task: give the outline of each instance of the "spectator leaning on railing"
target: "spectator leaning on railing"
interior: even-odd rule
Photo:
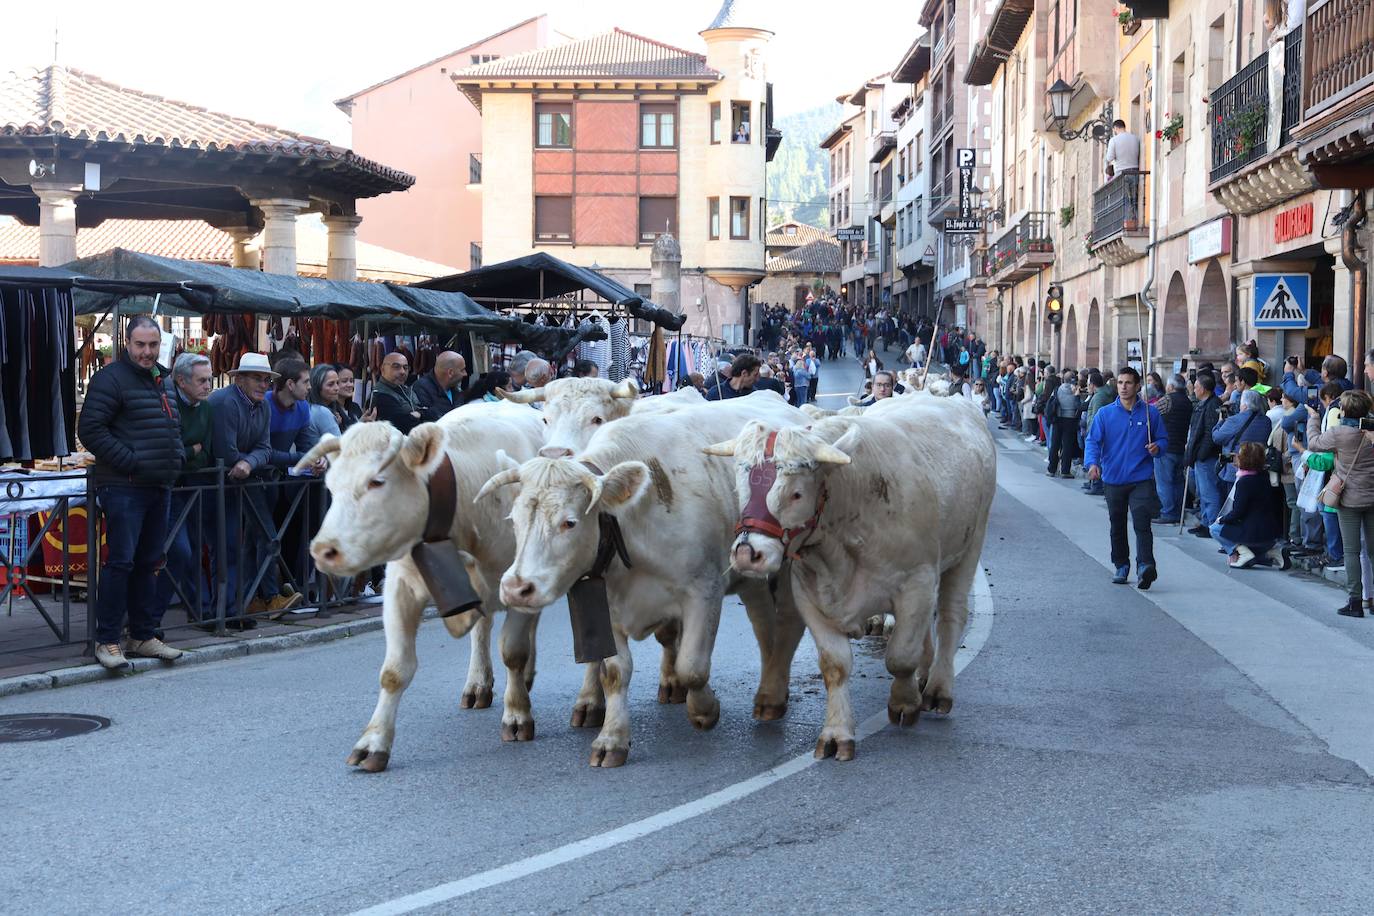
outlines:
[[[184,453],[177,414],[160,380],[166,371],[156,364],[162,331],[150,317],[136,316],[128,323],[125,352],[91,378],[76,429],[83,444],[96,460],[92,475],[98,506],[104,517],[108,557],[99,576],[96,600],[96,660],[108,670],[129,667],[120,640],[127,619],[130,636],[129,654],[173,660],[183,655],[156,637],[156,575],[163,565],[171,487],[182,469]]]
[[[158,628],[175,592],[174,582],[179,585],[186,602],[200,601],[200,607],[188,607],[188,618],[205,622],[213,615],[211,590],[204,576],[197,547],[209,534],[213,518],[211,500],[203,493],[196,499],[191,491],[175,491],[171,494],[169,523],[174,524],[186,512],[186,519],[176,527],[168,547],[165,569],[158,578],[155,621]],[[207,401],[211,391],[211,362],[204,354],[184,352],[176,360],[167,390],[175,405],[180,420],[181,438],[184,448],[184,472],[177,484],[190,486],[211,482],[196,473],[210,467],[212,452],[212,409]]]

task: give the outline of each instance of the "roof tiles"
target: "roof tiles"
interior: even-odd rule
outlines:
[[[792,250],[767,261],[766,268],[769,273],[836,274],[840,273],[840,248],[835,242],[828,240],[819,240]]]
[[[684,79],[720,79],[720,74],[706,66],[705,56],[685,50],[617,28],[589,38],[552,47],[525,52],[464,69],[453,74],[455,82],[472,82],[490,79],[556,77],[566,78],[597,77]]]

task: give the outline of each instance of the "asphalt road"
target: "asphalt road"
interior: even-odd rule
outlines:
[[[1371,912],[1371,713],[1369,623],[1332,618],[1339,593],[1269,572],[1226,574],[1201,542],[1161,541],[1161,582],[1148,594],[1108,583],[1104,514],[1074,483],[1045,481],[1036,451],[999,439],[999,490],[984,560],[986,586],[967,639],[953,715],[924,717],[913,730],[884,726],[860,742],[855,761],[806,763],[823,715],[823,691],[809,639],[793,664],[792,705],[784,722],[756,723],[750,717],[758,657],[743,609],[732,604],[722,624],[711,677],[723,710],[714,732],[694,733],[681,707],[656,703],[658,644],[638,643],[631,695],[635,745],[625,768],[603,771],[585,765],[593,733],[566,724],[578,682],[565,615],[550,611],[540,630],[533,744],[500,743],[500,711],[458,709],[468,649],[431,620],[420,630],[420,672],[402,702],[391,768],[375,776],[348,769],[343,760],[372,711],[383,642],[380,633],[316,647],[4,699],[0,712],[83,712],[111,718],[110,729],[62,741],[0,745],[1,895],[6,913],[287,913],[408,912],[498,913],[619,912]],[[860,722],[884,711],[888,685],[877,638],[857,644],[853,699]],[[858,367],[827,364],[822,392],[853,388]]]

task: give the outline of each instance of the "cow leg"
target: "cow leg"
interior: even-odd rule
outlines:
[[[927,628],[924,638],[920,655],[918,660],[916,673],[919,688],[924,691],[928,681],[936,650],[934,642],[936,621],[932,619],[931,626]]]
[[[606,703],[600,677],[599,664],[592,663],[584,665],[584,681],[575,701],[570,722],[572,727],[600,728],[605,723]]]
[[[936,593],[937,575],[931,567],[924,567],[913,572],[902,592],[902,601],[895,608],[895,623],[885,653],[886,667],[893,677],[888,708],[889,722],[906,726],[915,725],[922,708],[922,683],[918,673],[922,668],[929,669],[929,663],[922,663],[925,647],[929,644]]]
[[[490,611],[486,614],[479,615],[470,632],[471,639],[468,676],[460,700],[460,707],[464,709],[484,709],[490,707],[493,697],[494,675],[490,652],[491,633],[493,624]]]
[[[501,733],[501,741],[533,741],[535,726],[525,677],[533,650],[533,635],[538,619],[533,615],[507,611],[500,637],[500,651],[507,673]]]
[[[660,625],[653,634],[662,648],[660,667],[660,683],[658,691],[658,703],[663,704],[680,704],[686,701],[687,688],[677,677],[676,668],[681,631],[679,621],[673,620]]]
[[[945,572],[940,581],[938,613],[936,624],[936,651],[929,678],[923,690],[923,708],[945,714],[951,711],[954,700],[954,664],[955,656],[963,637],[968,618],[968,596],[980,559],[978,553],[971,553],[958,565]]]
[[[383,616],[386,651],[380,674],[380,691],[378,701],[371,719],[347,759],[347,764],[369,772],[381,772],[387,767],[394,736],[396,711],[402,694],[411,682],[417,666],[415,646],[417,631],[425,601],[424,596],[405,582],[395,563],[389,563],[384,588]]]
[[[696,730],[709,730],[717,724],[721,705],[709,685],[711,657],[718,628],[722,594],[717,592],[704,599],[692,595],[683,603],[680,641],[676,665],[677,680],[687,689],[686,702],[688,719]]]
[[[855,754],[854,716],[849,693],[848,683],[852,667],[852,650],[848,637],[807,598],[797,595],[797,607],[817,647],[821,671],[827,690],[827,704],[825,722],[816,744],[815,755],[817,759],[834,756],[837,761],[852,760]]]
[[[599,663],[599,674],[606,701],[604,725],[593,743],[589,764],[594,767],[610,768],[625,765],[630,746],[630,722],[628,706],[628,690],[633,668],[633,662],[625,632],[619,626],[613,628],[618,654]]]
[[[527,659],[521,673],[526,692],[532,690],[536,674],[537,630],[541,617],[540,613],[536,612],[527,615],[530,619],[528,631],[528,654]]]
[[[789,700],[790,671],[795,652],[805,628],[796,610],[789,585],[780,580],[776,595],[770,595],[766,586],[756,585],[741,588],[739,594],[744,603],[760,648],[761,660],[760,682],[754,699],[753,718],[763,721],[778,720],[786,714]]]

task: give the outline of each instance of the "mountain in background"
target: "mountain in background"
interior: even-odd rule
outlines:
[[[774,124],[783,132],[782,143],[767,172],[767,191],[769,202],[769,222],[773,225],[792,220],[828,229],[828,154],[819,148],[819,142],[839,124],[842,108],[839,104],[831,103],[819,107],[779,118]]]

